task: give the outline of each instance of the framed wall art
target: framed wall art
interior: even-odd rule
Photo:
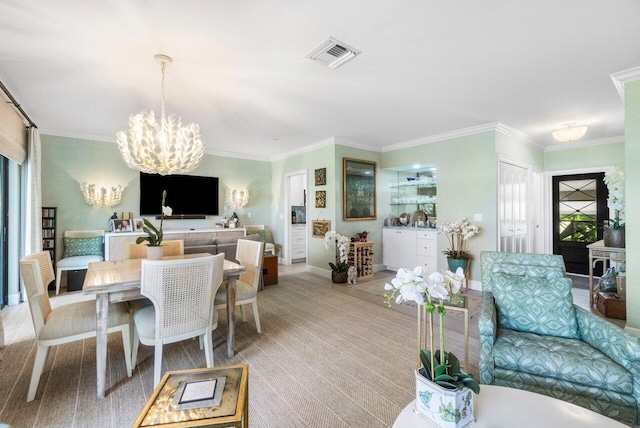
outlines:
[[[315,169],[315,185],[318,186],[322,185],[326,185],[326,168],[322,168],[320,169]]]
[[[324,238],[326,233],[326,232],[330,231],[331,224],[331,220],[312,220],[312,237],[317,238]]]
[[[318,208],[326,208],[326,191],[316,191],[315,196],[315,207]]]
[[[347,221],[356,220],[376,220],[376,162],[360,160],[348,158],[343,158],[343,220]]]

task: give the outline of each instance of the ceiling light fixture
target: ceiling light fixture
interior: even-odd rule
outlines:
[[[201,134],[199,125],[192,123],[186,126],[182,126],[181,118],[174,115],[165,116],[165,68],[172,63],[172,59],[166,55],[158,54],[153,57],[161,64],[162,76],[162,82],[161,115],[160,122],[156,122],[156,118],[153,111],[148,112],[144,110],[140,113],[129,117],[129,128],[126,132],[122,131],[117,133],[117,143],[123,159],[129,167],[143,172],[167,175],[190,172],[198,166],[204,153],[204,145],[201,139]]]
[[[563,142],[568,142],[577,140],[584,136],[587,130],[587,126],[578,126],[576,127],[574,123],[563,124],[564,128],[552,132],[553,137],[557,140]]]
[[[105,207],[112,207],[120,203],[122,198],[122,189],[120,185],[112,186],[109,191],[105,187],[101,187],[98,191],[95,184],[88,184],[87,182],[83,182],[80,186],[85,202],[88,204],[98,208]]]

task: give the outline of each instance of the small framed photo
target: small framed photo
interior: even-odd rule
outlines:
[[[330,231],[331,224],[331,220],[312,220],[312,237],[317,238],[324,238],[326,233],[326,232]]]
[[[320,169],[315,169],[315,185],[318,186],[322,185],[326,185],[326,168],[322,168]]]
[[[112,232],[118,233],[125,232],[132,232],[133,230],[133,226],[131,222],[131,220],[123,219],[113,219],[115,220],[111,220],[112,228]]]
[[[326,191],[316,191],[315,196],[315,207],[318,208],[326,208]]]
[[[143,231],[144,223],[143,219],[141,218],[134,218],[133,223],[133,231]]]

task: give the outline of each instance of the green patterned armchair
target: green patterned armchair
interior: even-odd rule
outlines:
[[[480,346],[480,380],[482,384],[492,384],[532,391],[564,400],[632,425],[640,424],[639,412],[640,402],[640,339],[598,316],[573,305],[570,280],[566,275],[562,256],[552,255],[491,252],[482,252],[481,258],[483,298],[479,318]]]

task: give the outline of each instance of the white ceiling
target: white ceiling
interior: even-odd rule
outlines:
[[[129,115],[144,109],[160,110],[160,68],[152,56],[159,52],[174,58],[166,76],[167,110],[201,126],[208,153],[233,153],[243,156],[273,159],[330,138],[383,151],[405,142],[497,122],[521,132],[542,147],[557,147],[550,133],[569,121],[590,126],[582,141],[606,141],[624,134],[624,106],[609,75],[640,65],[640,2],[636,0],[481,0],[312,1],[280,0],[1,0],[0,5],[0,79],[36,123],[42,133],[114,141],[116,132],[125,129]],[[333,71],[303,57],[329,35],[363,52],[359,56]]]

